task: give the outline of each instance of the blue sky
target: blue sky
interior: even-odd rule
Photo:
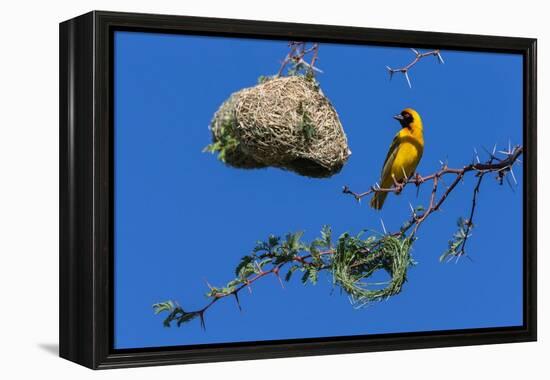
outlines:
[[[437,170],[442,159],[457,167],[472,161],[473,150],[522,143],[522,57],[516,54],[441,51],[446,64],[438,65],[434,57],[427,57],[411,70],[412,90],[400,74],[389,81],[385,66],[400,67],[414,58],[410,49],[361,46],[321,44],[318,81],[340,115],[353,154],[341,172],[329,179],[311,179],[278,169],[242,170],[229,168],[201,149],[211,141],[208,125],[216,109],[234,91],[254,85],[259,76],[276,73],[287,50],[287,42],[122,32],[115,33],[115,348],[129,348],[454,329],[522,325],[522,189],[499,185],[488,176],[482,185],[472,238],[468,241],[470,259],[442,265],[438,260],[455,230],[457,217],[468,215],[474,181],[470,175],[452,194],[442,209],[422,226],[412,254],[418,264],[410,269],[402,294],[360,310],[354,309],[345,294],[332,287],[330,276],[321,276],[317,286],[302,285],[297,276],[283,290],[275,278],[266,278],[254,285],[253,294],[241,293],[242,313],[231,298],[217,303],[206,315],[207,331],[201,329],[197,320],[178,328],[163,328],[163,316],[153,316],[151,304],[174,298],[186,309],[198,309],[205,304],[206,281],[221,286],[231,279],[238,260],[252,250],[255,242],[270,235],[303,230],[306,241],[316,237],[324,223],[332,226],[336,236],[345,231],[355,233],[364,228],[380,229],[381,217],[388,229],[396,230],[409,214],[409,204],[427,204],[428,186],[417,197],[413,186],[397,197],[390,194],[381,213],[340,193],[343,185],[362,191],[377,181],[389,145],[400,125],[391,117],[406,107],[414,107],[423,117],[426,146],[418,171],[424,175]],[[522,167],[515,169],[517,180],[522,183]]]

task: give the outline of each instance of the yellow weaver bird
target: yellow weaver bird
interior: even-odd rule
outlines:
[[[411,108],[406,108],[399,114],[393,117],[401,123],[401,130],[395,135],[385,160],[381,175],[381,179],[379,184],[381,188],[391,188],[395,183],[404,181],[410,177],[414,172],[422,156],[424,147],[423,128],[422,120],[417,112]],[[382,208],[388,193],[386,192],[376,192],[372,198],[370,204],[372,208],[379,210]]]

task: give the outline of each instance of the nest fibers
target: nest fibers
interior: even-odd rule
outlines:
[[[218,158],[222,161],[231,166],[245,169],[262,168],[268,166],[257,161],[251,156],[243,150],[243,145],[239,143],[236,137],[237,120],[235,116],[235,110],[236,102],[239,96],[240,92],[233,94],[223,103],[215,114],[210,126],[213,142],[205,150],[213,152],[219,152]]]
[[[351,153],[348,147],[347,139],[337,113],[331,103],[324,95],[315,80],[301,76],[284,77],[269,79],[256,86],[244,89],[233,94],[217,111],[210,126],[214,142],[206,149],[212,152],[219,152],[218,158],[231,166],[239,168],[258,168],[271,166],[293,171],[301,175],[312,177],[329,177],[340,171]]]
[[[414,240],[413,238],[385,235],[379,238],[374,236],[359,242],[357,238],[351,238],[348,234],[344,234],[339,239],[337,251],[333,257],[332,268],[335,283],[339,285],[348,293],[353,304],[357,307],[362,307],[376,301],[381,301],[400,293],[407,278],[408,267],[415,264],[410,254]],[[376,272],[382,270],[386,272],[392,278],[384,283],[368,283],[367,280]],[[366,256],[364,251],[369,252]],[[387,285],[382,287],[379,285]]]

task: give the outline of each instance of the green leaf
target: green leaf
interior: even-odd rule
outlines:
[[[363,230],[360,230],[358,234],[354,237],[357,239],[361,239],[361,237],[368,231],[365,229],[361,229]]]
[[[290,281],[292,275],[298,268],[298,266],[291,266],[287,272],[285,276],[285,281]]]
[[[243,283],[242,282],[240,279],[234,279],[227,283],[227,287],[229,288],[234,287]]]
[[[341,234],[338,239],[340,245],[341,244],[345,244],[348,240],[350,236],[348,232],[345,232]]]
[[[252,252],[255,253],[263,251],[269,251],[270,246],[266,243],[261,241],[258,241]]]
[[[250,276],[251,274],[256,273],[256,266],[255,264],[251,262],[241,269],[239,278],[243,280]]]
[[[172,312],[175,308],[175,304],[170,299],[169,301],[161,302],[162,303],[157,303],[152,306],[154,310],[154,314],[157,315],[162,312],[166,311],[168,312]]]
[[[204,295],[207,297],[215,297],[222,292],[221,291],[221,290],[215,287],[213,287]]]
[[[301,278],[301,283],[305,285],[307,282],[309,278],[309,271],[307,270],[305,270]]]
[[[272,259],[270,258],[268,258],[261,261],[257,262],[257,267],[262,270],[264,266],[272,262]]]
[[[313,261],[314,264],[318,265],[322,263],[322,259],[319,251],[314,245],[310,246],[309,250],[312,257]]]
[[[326,225],[325,224],[322,228],[321,232],[321,236],[324,242],[324,246],[328,248],[330,248],[332,245],[332,231],[330,226]]]
[[[299,231],[295,233],[290,233],[286,235],[286,242],[287,246],[290,250],[294,252],[299,250],[300,246],[300,240],[303,235],[303,231]]]
[[[453,256],[457,257],[463,255],[465,251],[461,247],[464,243],[464,242],[468,237],[474,225],[467,220],[462,217],[459,217],[456,222],[458,229],[453,235],[452,239],[448,243],[448,248],[439,258],[440,262],[442,262]]]
[[[225,158],[227,153],[231,153],[235,151],[239,146],[239,141],[235,138],[234,125],[237,121],[233,118],[228,118],[223,120],[220,128],[219,133],[217,133],[217,141],[210,144],[203,148],[202,152],[218,153],[218,160],[225,162]]]
[[[240,262],[235,269],[235,274],[236,276],[245,277],[241,272],[242,272],[244,268],[248,266],[254,259],[254,257],[250,256],[243,256]]]
[[[268,238],[268,243],[270,248],[274,248],[279,245],[280,241],[280,237],[274,235],[270,235]]]
[[[268,76],[260,75],[258,78],[258,84],[262,84],[268,82],[268,81],[273,79],[276,76]]]
[[[309,277],[308,275],[310,281],[314,286],[317,282],[318,276],[318,271],[314,267],[310,267],[308,271],[309,275]]]

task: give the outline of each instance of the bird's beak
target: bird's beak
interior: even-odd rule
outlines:
[[[404,119],[403,115],[399,114],[398,114],[394,116],[393,117],[393,118],[401,122],[401,121],[405,120]]]

